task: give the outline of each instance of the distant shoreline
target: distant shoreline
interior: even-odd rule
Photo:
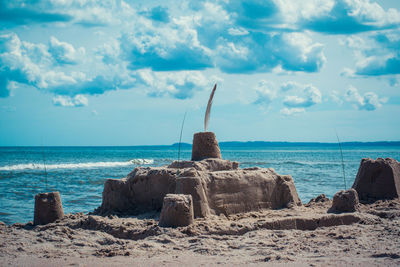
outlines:
[[[223,141],[219,142],[220,148],[233,147],[245,147],[249,148],[272,147],[334,147],[338,146],[338,142],[297,142],[275,141]],[[131,145],[133,146],[125,145],[104,145],[96,146],[98,145],[66,146],[45,146],[43,147],[62,148],[97,148],[114,147],[116,148],[121,147],[132,148],[130,147],[143,148],[165,148],[172,147],[170,148],[178,147],[180,143],[174,143],[170,145]],[[391,147],[395,147],[400,146],[400,141],[378,141],[368,142],[353,141],[349,142],[341,142],[342,147],[350,147],[354,146],[365,147],[372,146]],[[0,146],[0,148],[42,148],[42,146]],[[187,148],[193,146],[189,143],[181,142],[181,148]]]
[[[294,142],[272,141],[226,141],[224,142],[219,142],[220,147],[311,147],[321,147],[338,146],[338,142],[327,143],[329,142]],[[375,142],[341,142],[341,146],[400,146],[400,141],[377,141]],[[187,143],[181,143],[181,146],[191,147],[191,144]],[[177,146],[180,144],[176,143],[171,146]]]

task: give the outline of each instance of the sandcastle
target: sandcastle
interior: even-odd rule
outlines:
[[[134,215],[151,211],[161,211],[160,226],[183,226],[188,225],[192,222],[192,218],[206,217],[212,215],[243,213],[263,209],[277,209],[301,205],[292,177],[288,175],[279,175],[274,170],[256,167],[240,169],[237,162],[222,159],[218,142],[214,133],[207,130],[211,107],[216,87],[216,83],[210,95],[205,115],[204,132],[194,133],[191,161],[176,161],[168,166],[160,167],[137,167],[124,179],[108,179],[104,186],[102,205],[95,212],[99,214],[109,214],[114,213]],[[335,194],[332,205],[328,212],[353,212],[358,209],[359,201],[367,198],[398,197],[400,193],[400,183],[399,179],[400,167],[397,161],[390,159],[374,161],[363,159],[353,189],[339,192]]]
[[[161,211],[160,225],[167,226],[177,226],[190,224],[192,215],[196,218],[222,214],[227,215],[264,209],[276,209],[301,205],[292,177],[288,175],[279,175],[273,169],[251,168],[239,169],[239,163],[222,159],[218,142],[214,133],[207,130],[213,98],[216,88],[216,84],[211,93],[206,110],[204,124],[204,132],[195,133],[193,139],[192,154],[191,161],[176,161],[168,166],[160,167],[137,167],[124,179],[108,179],[104,186],[102,205],[95,212],[99,214],[109,214],[114,213],[134,215],[151,211]],[[174,217],[183,223],[176,223],[169,218]]]
[[[188,161],[174,162],[168,166],[162,167],[137,167],[124,179],[108,179],[104,186],[102,206],[97,210],[97,214],[130,214],[134,215],[151,211],[161,211],[164,197],[168,194],[175,194],[192,195],[194,216],[196,218],[222,214],[227,215],[264,209],[276,209],[301,205],[292,177],[288,175],[279,175],[272,169],[265,169],[256,167],[240,169],[238,162],[221,159],[210,156],[205,159],[198,161]],[[210,147],[210,151],[215,151],[215,148]],[[218,142],[212,143],[218,147]],[[196,135],[208,133],[197,133]],[[204,150],[206,156],[208,151]],[[194,143],[193,150],[196,147]]]

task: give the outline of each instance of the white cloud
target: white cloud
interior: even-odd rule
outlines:
[[[255,90],[257,95],[257,99],[253,103],[258,104],[264,107],[268,107],[271,103],[277,96],[276,90],[274,84],[268,81],[262,80],[256,85]]]
[[[386,103],[388,99],[386,98],[380,98],[379,96],[372,92],[368,92],[363,95],[365,96],[361,96],[356,88],[352,86],[351,85],[347,91],[346,90],[345,96],[345,100],[348,102],[352,103],[357,109],[362,110],[373,111],[382,106],[382,104]]]
[[[281,23],[289,28],[296,29],[306,29],[329,34],[349,34],[389,28],[400,25],[400,12],[392,7],[385,11],[378,3],[367,0],[304,0],[300,1],[282,0],[275,0],[278,6],[283,19]]]
[[[298,72],[319,72],[326,61],[323,44],[313,39],[320,36],[312,32],[349,34],[349,29],[359,33],[397,25],[400,21],[399,12],[394,9],[385,10],[375,3],[365,0],[316,0],[294,1],[285,0],[263,1],[254,0],[244,1],[211,1],[199,3],[187,3],[181,8],[172,7],[148,6],[133,2],[115,1],[58,0],[50,1],[39,0],[33,3],[20,1],[4,5],[6,10],[12,13],[19,8],[31,17],[8,18],[14,26],[32,23],[42,10],[44,16],[36,19],[38,23],[57,22],[57,26],[76,22],[82,26],[103,26],[92,30],[102,30],[105,35],[94,37],[104,40],[112,29],[118,31],[111,34],[106,44],[95,50],[95,58],[89,58],[91,51],[86,56],[91,65],[82,62],[86,49],[75,47],[61,38],[61,33],[44,44],[37,44],[20,41],[17,35],[4,42],[0,41],[0,62],[0,97],[7,97],[11,90],[11,83],[23,83],[56,94],[72,97],[79,94],[101,94],[108,90],[131,88],[135,85],[143,86],[150,96],[170,96],[182,99],[189,98],[196,92],[210,85],[205,76],[197,71],[213,67],[227,73],[245,73],[250,74],[267,72],[288,74]],[[360,35],[345,39],[343,43],[358,51],[355,69],[346,69],[345,75],[388,75],[399,70],[398,29],[373,36],[374,43]],[[265,84],[256,89],[257,102],[267,105],[278,97],[287,108],[306,108],[321,102],[321,92],[314,87],[289,82],[281,86],[281,91],[266,88]],[[111,24],[119,24],[114,28],[102,27]],[[120,39],[112,41],[119,33]]]
[[[235,36],[241,36],[249,34],[250,33],[246,30],[242,28],[229,28],[228,31],[229,34]]]
[[[370,34],[365,37],[348,37],[343,43],[348,47],[352,49],[354,53],[355,63],[355,69],[345,68],[343,72],[344,76],[352,77],[359,76],[388,76],[400,74],[400,34],[398,30],[392,30],[383,32]]]
[[[323,45],[320,43],[314,43],[309,34],[305,33],[293,32],[295,33],[288,33],[283,35],[284,42],[282,44],[280,55],[284,59],[282,62],[283,67],[288,70],[293,70],[311,72],[316,72],[320,70],[327,60],[323,52]]]
[[[62,48],[61,50],[52,54],[47,52],[47,47],[42,44],[35,44],[27,42],[21,42],[18,36],[14,33],[0,35],[0,97],[9,97],[13,84],[19,83],[33,86],[41,90],[59,95],[75,96],[81,94],[101,94],[108,90],[124,89],[131,88],[136,80],[127,73],[125,66],[110,66],[103,74],[95,74],[89,78],[85,73],[78,71],[71,71],[67,73],[54,68],[53,62],[59,60],[71,60],[76,51],[67,44],[59,42],[53,39],[54,43]]]
[[[85,53],[85,48],[81,47],[77,50],[70,44],[66,42],[62,42],[53,36],[50,38],[49,47],[49,51],[52,55],[55,61],[59,64],[76,64],[81,60],[82,60]]]
[[[253,104],[258,104],[267,107],[274,101],[281,101],[285,107],[279,112],[284,115],[293,115],[305,112],[307,108],[322,102],[322,95],[319,89],[311,84],[303,84],[293,81],[286,82],[281,84],[277,89],[274,83],[265,80],[261,80],[254,89],[257,95],[257,97]]]
[[[128,32],[123,33],[120,39],[122,59],[129,62],[128,68],[134,70],[146,68],[150,68],[155,71],[201,70],[212,66],[211,51],[200,43],[198,39],[196,30],[194,30],[193,19],[189,17],[182,17],[178,19],[173,19],[171,23],[159,25],[154,25],[145,20],[141,19],[136,21],[132,29]]]
[[[301,94],[304,96],[293,95],[289,95],[284,98],[283,103],[286,107],[293,108],[304,108],[312,106],[316,104],[321,103],[322,97],[322,95],[319,89],[310,84],[306,85],[295,83],[291,82],[293,83],[288,84],[291,90],[296,90]],[[280,87],[285,89],[288,87],[287,83]]]
[[[57,96],[53,98],[53,103],[55,106],[70,107],[78,107],[87,106],[88,104],[88,100],[85,96],[81,95],[77,95],[73,97],[67,96]]]
[[[29,46],[29,51],[27,51],[25,47],[28,43],[23,44],[15,33],[8,34],[4,34],[0,35],[0,96],[5,97],[9,96],[11,90],[10,85],[14,82],[22,83],[37,86],[43,83],[41,73],[41,55],[34,59],[35,63],[29,56],[32,49],[33,45]],[[42,51],[40,48],[38,51]]]
[[[72,0],[68,1],[62,0],[45,0],[27,1],[21,0],[19,1],[5,1],[5,3],[1,3],[0,18],[7,26],[28,25],[35,23],[47,24],[52,23],[58,23],[58,25],[62,25],[74,23],[85,27],[102,26],[113,24],[119,24],[126,14],[132,10],[128,4],[121,0],[114,1],[112,0],[92,1],[80,0]],[[3,17],[2,11],[8,15]]]
[[[339,95],[339,92],[335,90],[332,90],[331,94],[329,95],[332,100],[333,101],[338,104],[341,105],[343,104],[343,100],[341,95]]]
[[[374,24],[378,26],[384,26],[399,23],[400,21],[400,13],[395,9],[391,8],[386,11],[376,2],[370,2],[370,0],[354,0],[350,1],[346,0],[347,4],[350,6],[351,10],[350,15],[359,18],[360,21],[367,22]]]
[[[332,8],[334,4],[335,0],[304,0],[300,1],[284,0],[276,0],[277,5],[279,6],[280,10],[285,22],[292,25],[295,24],[302,19],[309,19],[322,16],[328,13]]]
[[[281,90],[281,91],[285,92],[293,90],[304,87],[302,85],[298,83],[293,81],[288,81],[290,82],[286,82],[282,84],[280,88]]]
[[[283,115],[289,116],[296,115],[303,113],[305,113],[305,109],[303,108],[288,108],[286,107],[282,109],[281,108],[280,113]]]
[[[164,72],[154,72],[149,69],[144,69],[136,72],[137,84],[146,86],[148,95],[154,97],[158,97],[168,95],[178,99],[184,99],[191,98],[195,92],[209,89],[213,84],[220,79],[217,77],[212,77],[206,78],[201,72],[197,71]]]
[[[105,43],[100,46],[97,48],[95,50],[96,55],[100,56],[102,60],[105,64],[116,64],[120,63],[120,53],[121,53],[120,49],[120,45],[118,41],[116,40],[112,40],[108,43]]]

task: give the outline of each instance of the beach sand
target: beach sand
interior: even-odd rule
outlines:
[[[344,265],[367,266],[400,266],[400,200],[377,201],[372,204],[362,204],[359,211],[354,213],[332,214],[326,213],[332,201],[316,202],[303,206],[277,210],[265,210],[227,216],[214,216],[204,219],[196,219],[194,223],[188,227],[164,228],[158,226],[158,213],[150,213],[136,217],[99,216],[87,214],[68,214],[61,220],[42,226],[34,226],[30,223],[26,224],[0,225],[0,266],[115,266],[128,265],[155,266],[164,265],[168,266],[187,265],[243,265],[330,266]]]

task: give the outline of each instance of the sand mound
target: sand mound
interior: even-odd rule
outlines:
[[[354,212],[358,210],[359,202],[358,196],[356,191],[352,188],[348,190],[342,190],[336,193],[333,198],[332,206],[329,210],[328,212],[338,212],[336,213],[345,212]]]
[[[263,209],[275,209],[297,205],[301,205],[292,177],[287,175],[279,175],[272,169],[251,168],[245,169],[238,169],[238,163],[220,159],[207,159],[198,162],[192,161],[175,162],[168,166],[155,168],[149,167],[138,167],[124,179],[108,179],[104,186],[102,205],[95,212],[99,214],[138,214],[161,209],[164,195],[174,193],[191,195],[193,199],[194,217],[206,217],[213,214],[222,214],[226,215]]]
[[[365,158],[361,160],[359,169],[354,183],[352,187],[357,191],[360,200],[367,201],[373,201],[379,199],[389,199],[398,198],[400,195],[400,163],[391,158],[382,159],[384,158],[379,158],[376,160]]]
[[[62,218],[64,215],[63,208],[59,192],[49,192],[47,193],[42,193],[35,195],[34,221],[34,224],[45,224],[50,223]]]
[[[331,201],[327,198],[325,194],[321,194],[317,196],[318,197],[313,198],[309,201],[310,202],[306,204],[306,206],[310,206],[315,205],[319,203],[325,204],[323,203]]]
[[[191,195],[175,194],[167,194],[164,198],[163,203],[163,207],[161,212],[159,221],[159,225],[163,227],[174,227],[187,226],[193,223],[194,218],[193,207],[193,203]]]

